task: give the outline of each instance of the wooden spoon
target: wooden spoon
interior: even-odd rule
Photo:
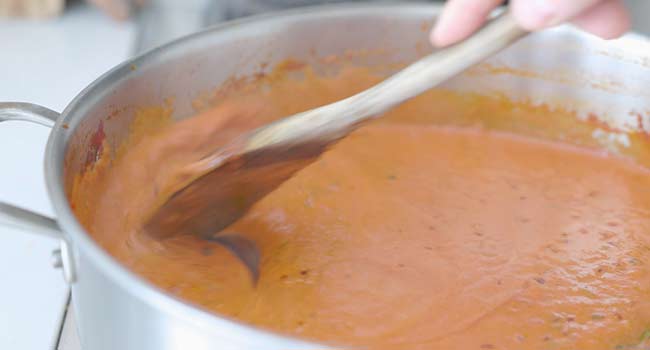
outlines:
[[[190,233],[215,241],[215,237],[235,237],[231,235],[217,235],[223,230],[243,215],[253,204],[272,191],[298,171],[314,161],[330,146],[357,128],[362,122],[378,116],[389,109],[437,85],[510,45],[528,33],[519,27],[509,12],[505,11],[469,38],[458,44],[441,49],[417,61],[391,77],[369,89],[340,101],[282,119],[252,131],[194,166],[196,170],[193,176],[158,209],[149,219],[145,229],[154,236],[163,237],[184,233]],[[259,256],[254,244],[242,244],[240,236],[235,244],[227,244],[228,249],[243,261],[257,279]]]

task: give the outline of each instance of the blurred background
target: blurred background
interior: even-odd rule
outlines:
[[[132,38],[132,53],[138,53],[175,38],[226,20],[282,9],[326,3],[346,2],[351,0],[182,0],[86,0],[115,20],[120,21],[129,21],[135,26]],[[0,18],[6,19],[55,20],[65,15],[65,11],[73,11],[83,0],[0,0]],[[635,31],[650,32],[650,22],[645,20],[650,6],[648,0],[627,0],[635,20]],[[442,0],[429,0],[429,2],[445,2]],[[410,0],[391,0],[404,2]]]
[[[112,67],[131,56],[170,40],[219,22],[245,16],[293,7],[342,1],[289,0],[9,0],[0,0],[0,101],[25,101],[40,104],[61,112],[80,90]],[[50,254],[57,246],[57,241],[4,227],[0,225],[0,349],[40,350],[45,349],[77,349],[61,336],[65,318],[69,294],[60,272],[50,266]],[[35,210],[52,216],[43,181],[43,152],[49,130],[43,127],[13,122],[0,124],[0,200]],[[635,31],[650,35],[650,21],[645,20],[650,12],[650,0],[626,0],[632,11]]]

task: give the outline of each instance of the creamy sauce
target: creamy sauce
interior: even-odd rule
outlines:
[[[167,292],[219,314],[282,333],[330,343],[384,349],[610,349],[642,347],[650,322],[650,172],[634,163],[585,148],[492,131],[478,126],[434,126],[430,120],[477,120],[466,115],[482,116],[496,124],[515,115],[511,105],[490,99],[432,91],[395,110],[385,118],[359,129],[256,205],[246,216],[226,230],[254,240],[262,249],[261,279],[253,288],[244,268],[222,248],[187,235],[157,242],[140,231],[144,218],[180,170],[251,126],[344,97],[378,80],[366,71],[350,70],[325,79],[308,73],[300,79],[274,76],[271,90],[254,85],[240,88],[240,95],[258,102],[260,119],[250,124],[240,117],[241,99],[231,99],[194,117],[169,126],[163,110],[149,111],[136,120],[129,145],[112,153],[107,148],[94,167],[77,177],[71,196],[75,212],[94,238],[120,262]],[[518,108],[516,116],[555,119],[546,109]],[[456,108],[472,104],[478,108]]]

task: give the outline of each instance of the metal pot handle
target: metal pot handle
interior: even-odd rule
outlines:
[[[0,122],[7,121],[26,121],[38,124],[52,128],[60,115],[60,114],[50,109],[35,104],[18,102],[0,102]]]
[[[70,258],[70,250],[66,241],[55,219],[20,208],[0,201],[0,224],[21,229],[30,232],[53,238],[59,239],[60,243],[60,248],[54,251],[52,255],[52,263],[55,268],[63,267],[64,277],[66,281],[70,283],[74,281],[74,273],[72,261]],[[0,102],[0,123],[6,121],[25,121],[41,125],[52,128],[60,114],[48,108],[29,103],[13,102]]]
[[[61,239],[63,238],[62,233],[54,219],[8,204],[4,202],[0,201],[0,223],[9,226],[36,233],[53,238]]]

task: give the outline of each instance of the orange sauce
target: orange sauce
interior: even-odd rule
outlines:
[[[157,242],[140,231],[145,214],[175,172],[233,137],[233,133],[219,133],[227,125],[246,128],[231,119],[233,105],[226,101],[255,101],[262,106],[259,122],[268,121],[344,97],[379,80],[364,70],[345,70],[333,77],[318,77],[306,69],[302,77],[273,76],[270,89],[255,83],[241,88],[217,106],[189,119],[170,125],[165,109],[145,110],[133,125],[131,140],[114,152],[107,149],[94,166],[76,177],[71,198],[77,216],[98,242],[119,261],[164,291],[219,314],[281,333],[328,343],[379,349],[643,349],[650,345],[650,171],[635,163],[588,148],[495,131],[490,126],[527,121],[536,128],[528,134],[544,136],[553,131],[547,121],[571,120],[571,115],[539,107],[519,106],[490,97],[468,96],[438,90],[430,91],[352,134],[253,207],[245,217],[226,230],[254,240],[262,249],[261,277],[254,288],[244,268],[222,248],[187,235]],[[589,126],[576,125],[573,136],[588,145]]]

